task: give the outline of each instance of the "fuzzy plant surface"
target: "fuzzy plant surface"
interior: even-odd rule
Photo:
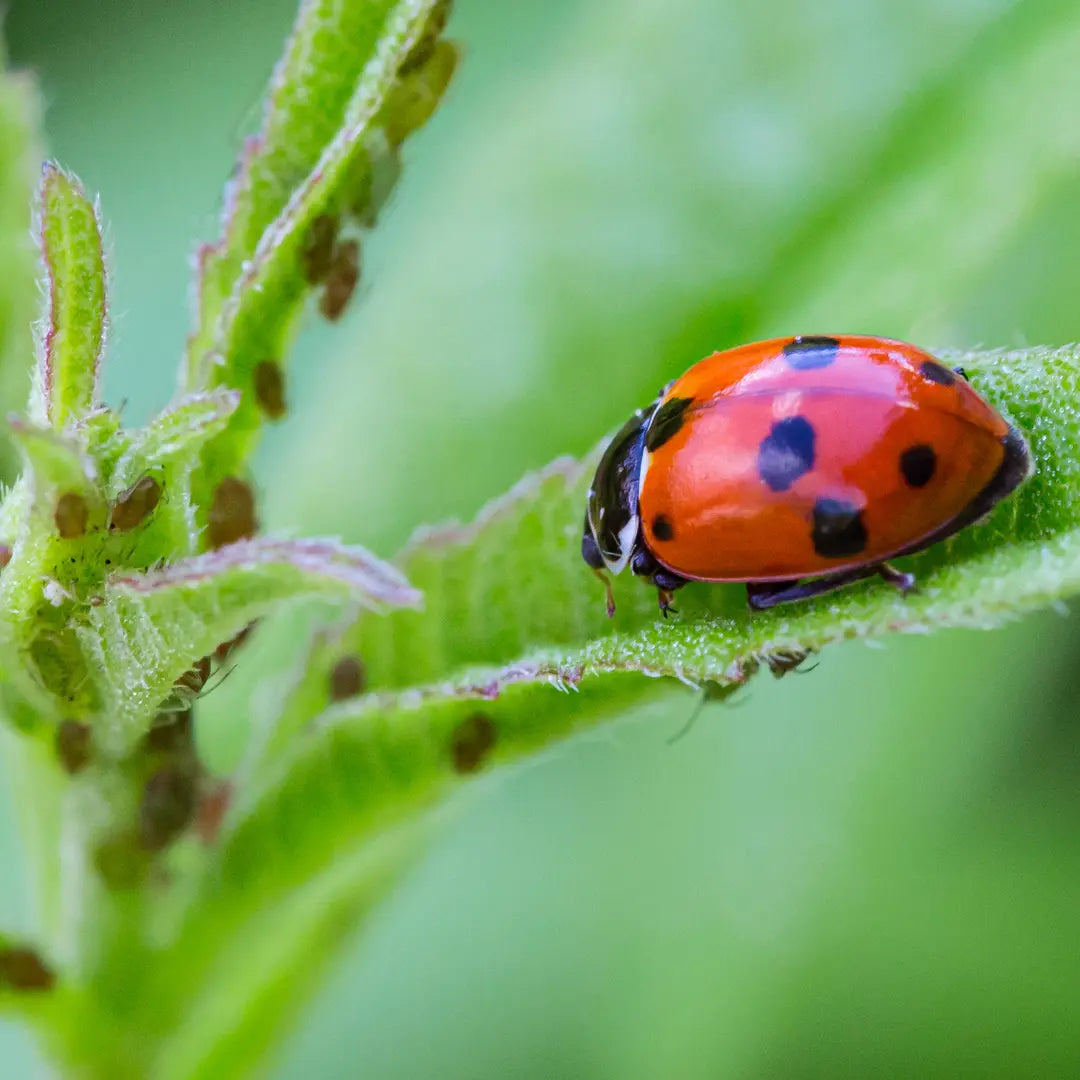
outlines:
[[[495,499],[469,524],[422,529],[392,562],[333,540],[263,536],[248,470],[262,429],[286,413],[289,347],[304,317],[340,318],[360,277],[364,244],[399,175],[401,144],[434,113],[459,61],[459,48],[444,37],[450,6],[445,0],[305,0],[268,92],[259,131],[246,141],[225,198],[219,237],[198,250],[195,318],[174,401],[141,429],[130,431],[100,397],[109,326],[107,262],[98,207],[73,176],[49,162],[32,192],[32,90],[9,74],[0,93],[0,244],[12,268],[0,289],[1,388],[32,372],[29,402],[8,424],[21,467],[0,504],[1,700],[35,894],[37,937],[0,939],[0,992],[7,1011],[31,1024],[61,1076],[183,1079],[245,1076],[261,1067],[349,937],[417,859],[450,796],[480,773],[508,768],[650,696],[694,690],[720,699],[764,668],[779,676],[834,641],[958,626],[988,629],[1080,592],[1080,347],[961,352],[942,358],[964,366],[975,387],[1026,433],[1037,466],[1033,478],[984,522],[907,561],[921,588],[905,598],[874,582],[770,613],[750,615],[739,586],[690,586],[680,594],[678,618],[660,620],[651,590],[620,580],[614,620],[579,552],[583,499],[598,455],[555,461]],[[243,658],[244,639],[260,620],[306,600],[324,604],[327,621],[301,650],[233,776],[212,775],[196,739],[200,693]],[[33,201],[44,307],[32,343],[33,253],[20,238]]]

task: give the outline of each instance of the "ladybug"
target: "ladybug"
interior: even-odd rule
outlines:
[[[871,336],[796,336],[745,345],[706,357],[669,385],[649,407],[637,411],[606,447],[588,494],[581,555],[605,583],[609,616],[615,609],[605,569],[616,575],[627,567],[656,585],[661,613],[667,614],[674,591],[690,581],[745,582],[750,609],[759,610],[819,595],[876,574],[905,593],[916,587],[913,575],[890,566],[887,559],[922,550],[981,519],[1033,472],[1026,439],[971,388],[962,369],[950,368],[914,345]]]

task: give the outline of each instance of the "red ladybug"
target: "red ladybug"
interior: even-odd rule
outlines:
[[[951,369],[913,345],[870,336],[802,336],[765,341],[711,354],[665,388],[653,404],[635,414],[614,437],[600,461],[588,497],[581,555],[606,583],[609,615],[615,609],[603,568],[617,574],[627,567],[657,586],[661,611],[667,613],[673,591],[691,580],[746,582],[750,607],[759,610],[820,594],[876,574],[906,593],[914,587],[914,576],[891,567],[885,560],[924,549],[980,519],[1030,475],[1033,464],[1024,438],[972,389],[961,369]]]

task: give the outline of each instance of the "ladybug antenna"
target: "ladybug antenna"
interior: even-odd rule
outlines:
[[[609,619],[614,616],[616,609],[611,581],[602,569],[594,568],[594,574],[602,583],[605,589],[606,605],[606,612]]]

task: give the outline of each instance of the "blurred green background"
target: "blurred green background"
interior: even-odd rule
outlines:
[[[660,385],[711,349],[779,332],[876,332],[944,346],[1054,344],[1080,338],[1080,11],[1074,3],[995,0],[781,0],[460,0],[451,33],[466,44],[465,68],[432,126],[408,146],[404,181],[368,252],[361,298],[341,327],[310,326],[294,357],[290,415],[261,448],[257,471],[269,528],[340,535],[389,555],[418,522],[473,513],[487,499],[559,453],[582,453]],[[277,1059],[272,1077],[658,1077],[1075,1076],[1080,1058],[1080,731],[1080,648],[1074,620],[1050,611],[992,635],[956,632],[829,649],[811,674],[754,681],[733,706],[708,709],[687,738],[667,746],[693,702],[681,694],[499,781],[480,782],[459,802],[429,856],[375,918]],[[138,423],[168,399],[187,327],[188,253],[214,231],[221,188],[294,12],[294,0],[15,1],[5,23],[12,63],[37,70],[45,94],[48,149],[101,196],[112,245],[114,334],[106,395]],[[246,695],[264,675],[256,648],[201,718],[212,753],[226,763],[244,737]],[[7,807],[3,832],[2,923],[26,926],[29,919]],[[20,1031],[2,1030],[3,1076],[29,1076],[34,1052]]]

